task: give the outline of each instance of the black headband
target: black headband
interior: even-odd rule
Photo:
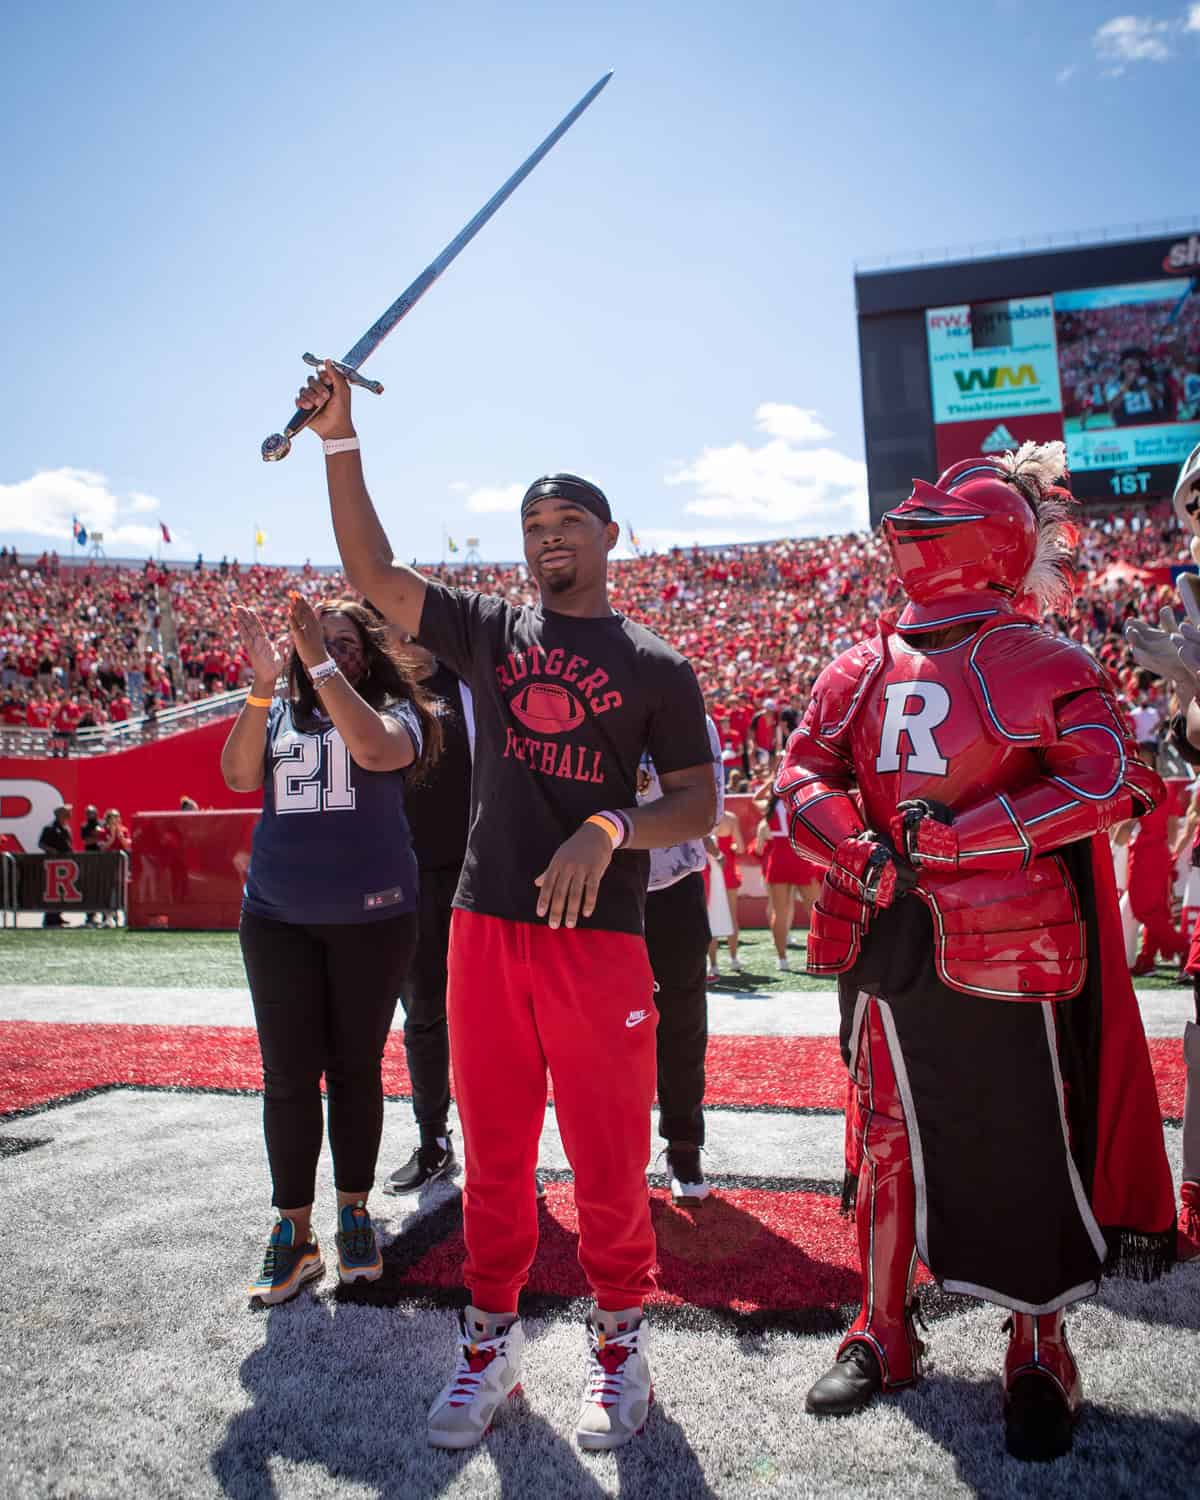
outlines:
[[[521,502],[522,517],[532,504],[543,499],[554,497],[571,502],[589,511],[606,524],[611,523],[612,515],[608,500],[604,494],[597,486],[576,475],[562,473],[540,477],[528,488]]]

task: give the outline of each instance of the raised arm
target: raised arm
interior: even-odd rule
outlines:
[[[416,760],[418,750],[409,729],[392,714],[379,712],[365,701],[338,669],[315,685],[320,703],[341,736],[354,763],[365,770],[385,772],[406,768]],[[319,618],[307,600],[297,593],[292,596],[289,614],[289,629],[302,665],[310,672],[330,659]]]
[[[263,782],[266,723],[278,676],[282,673],[286,658],[283,643],[272,643],[257,613],[237,605],[234,610],[234,620],[252,667],[253,679],[248,695],[222,749],[220,763],[223,779],[230,790],[241,793],[257,790]]]
[[[326,455],[326,473],[335,536],[345,572],[351,585],[370,599],[389,621],[410,635],[417,635],[424,603],[426,583],[421,573],[395,560],[394,552],[379,520],[365,484],[360,450],[355,449]],[[318,411],[308,427],[321,439],[352,439],[357,436],[352,422],[350,388],[344,378],[326,365],[312,375],[297,396],[298,408]]]

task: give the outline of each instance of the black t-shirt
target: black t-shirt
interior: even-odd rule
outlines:
[[[429,584],[417,638],[469,684],[475,703],[475,753],[468,847],[455,901],[457,907],[512,920],[537,922],[535,881],[560,845],[595,811],[636,806],[636,773],[642,753],[648,749],[661,775],[712,762],[703,701],[691,666],[655,635],[619,614],[593,618],[567,616],[536,606],[513,607],[497,597]],[[618,851],[601,883],[595,913],[580,926],[641,934],[649,860],[646,852]]]
[[[98,849],[100,836],[103,831],[103,825],[98,819],[90,818],[80,827],[80,837],[85,851]]]
[[[440,662],[432,674],[419,685],[431,697],[430,707],[436,712],[442,732],[442,749],[439,758],[420,778],[408,781],[405,793],[405,807],[420,870],[460,868],[466,851],[470,804],[472,765],[459,678]]]

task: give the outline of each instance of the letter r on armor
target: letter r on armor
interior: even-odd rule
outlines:
[[[905,771],[928,775],[946,775],[948,763],[939,750],[933,731],[947,719],[951,710],[951,698],[945,686],[932,680],[889,683],[884,692],[886,706],[876,766],[877,773]],[[903,759],[900,750],[901,736],[907,732],[912,750]],[[909,711],[913,700],[920,702],[916,711]]]

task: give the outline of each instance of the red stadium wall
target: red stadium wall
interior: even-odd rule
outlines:
[[[7,834],[27,852],[36,852],[39,832],[51,819],[54,806],[65,803],[74,806],[72,825],[77,834],[85,806],[93,803],[101,812],[116,807],[128,826],[138,812],[178,810],[181,795],[189,795],[202,807],[258,809],[262,794],[236,795],[225,787],[219,768],[220,751],[229,730],[229,721],[218,721],[187,732],[111,754],[74,758],[0,758],[0,839]]]

